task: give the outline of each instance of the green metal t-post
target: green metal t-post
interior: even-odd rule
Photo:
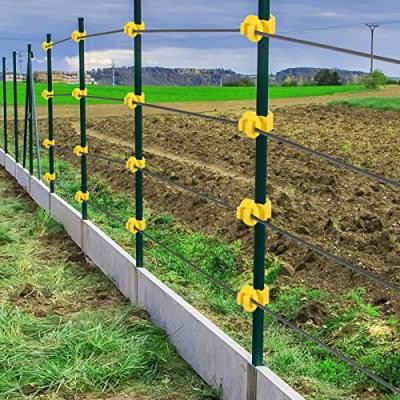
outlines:
[[[135,67],[134,76],[134,87],[136,95],[142,95],[142,37],[139,33],[134,40]],[[135,109],[135,157],[139,160],[143,158],[143,120],[142,122],[143,112],[142,106],[138,105]],[[136,183],[135,203],[136,207],[136,220],[143,220],[143,172],[139,169],[136,173],[135,183]],[[142,233],[138,232],[136,235],[136,264],[139,268],[143,267],[143,250],[144,242]],[[141,0],[134,0],[134,21],[137,25],[142,23],[142,17]]]
[[[269,38],[263,38],[258,43],[257,80],[257,115],[262,116],[267,116],[269,101],[268,95],[269,77]],[[268,141],[265,136],[259,135],[256,140],[255,184],[255,202],[259,204],[265,204],[267,199],[267,180],[268,176],[267,167],[267,157]],[[264,290],[265,281],[266,232],[266,226],[257,222],[254,229],[254,260],[253,285],[256,290]],[[253,315],[252,354],[252,362],[254,366],[258,366],[263,365],[263,359],[264,341],[263,337],[264,331],[264,311],[258,307]],[[259,8],[258,15],[261,20],[270,20],[270,0],[259,0]]]
[[[52,93],[53,90],[52,67],[52,48],[50,45],[47,50],[47,90]],[[48,100],[48,138],[51,142],[54,138],[54,134],[53,111],[53,98],[51,95]],[[54,150],[55,152],[54,146],[49,146],[49,173],[54,175]],[[50,192],[53,193],[55,192],[55,185],[54,181],[50,181]],[[47,34],[46,39],[47,39],[47,43],[51,43],[51,34]]]
[[[19,132],[18,129],[18,104],[17,81],[17,54],[14,50],[13,55],[13,91],[14,113],[14,134],[15,156],[15,160],[18,164],[19,160],[19,156],[18,137]]]
[[[8,153],[8,145],[7,124],[7,96],[6,75],[6,59],[4,56],[2,59],[3,86],[3,115],[4,119],[3,123],[4,137],[4,149],[5,153]]]
[[[82,96],[80,100],[80,144],[83,148],[87,145],[86,124],[86,97]],[[84,91],[86,87],[85,74],[86,76],[85,65],[85,40],[79,40],[79,71],[80,89]],[[86,194],[88,190],[87,173],[87,155],[82,153],[81,160],[81,191]],[[82,205],[82,219],[87,221],[88,215],[87,202],[83,200]],[[84,18],[78,18],[78,29],[81,34],[84,35]]]
[[[24,122],[23,139],[23,168],[26,168],[27,146],[28,129],[29,117],[29,113],[30,91],[30,80],[26,78],[25,104]],[[30,76],[29,75],[29,63],[27,59],[27,68],[26,77]],[[28,56],[29,58],[29,53]]]
[[[33,103],[32,92],[33,88],[31,86],[31,77],[33,73],[32,68],[32,48],[30,43],[28,46],[28,70],[27,81],[29,82],[28,105],[28,114],[29,136],[29,171],[32,176],[34,172],[34,165],[33,158],[34,160],[33,149]]]

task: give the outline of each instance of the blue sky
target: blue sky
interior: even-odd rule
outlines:
[[[283,32],[339,25],[360,24],[354,28],[307,32],[290,33],[294,36],[352,48],[363,51],[369,51],[370,41],[368,30],[361,24],[370,21],[399,21],[397,24],[384,24],[376,32],[376,53],[399,58],[400,22],[400,7],[399,0],[338,0],[329,2],[318,0],[274,0],[272,4],[272,12],[277,17],[278,32]],[[35,0],[2,0],[0,20],[0,37],[12,37],[33,40],[36,58],[35,65],[36,70],[44,69],[44,54],[39,47],[47,32],[51,32],[55,40],[65,38],[76,28],[78,15],[86,18],[87,31],[91,33],[121,28],[125,22],[132,19],[133,0]],[[255,73],[256,47],[238,34],[147,34],[144,39],[144,65],[169,67],[230,68],[243,73]],[[143,13],[147,28],[212,27],[237,28],[245,15],[257,12],[257,0],[143,0]],[[272,40],[271,51],[271,71],[275,72],[283,68],[299,66],[332,67],[366,70],[370,67],[368,60],[280,42]],[[132,41],[122,34],[87,40],[87,67],[107,67],[114,58],[118,65],[132,65]],[[55,47],[54,56],[55,70],[76,70],[77,46],[71,42]],[[0,40],[1,53],[8,55],[15,49],[25,48],[26,41],[10,41]],[[376,66],[393,76],[400,76],[400,67],[377,62]]]

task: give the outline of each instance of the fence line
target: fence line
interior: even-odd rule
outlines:
[[[363,176],[399,189],[400,183],[396,181],[312,149],[272,132],[273,128],[273,116],[269,109],[268,81],[269,71],[269,39],[279,40],[391,63],[400,65],[400,60],[276,34],[275,29],[275,19],[270,12],[270,0],[258,0],[259,16],[247,16],[240,29],[228,29],[223,28],[205,29],[146,29],[142,20],[142,0],[134,0],[134,21],[127,23],[123,29],[86,34],[83,17],[78,19],[78,29],[69,37],[53,42],[49,33],[42,46],[47,55],[47,89],[42,95],[48,102],[48,137],[43,144],[48,151],[49,171],[43,178],[49,184],[51,193],[55,193],[55,137],[54,132],[53,97],[70,96],[70,94],[54,93],[52,74],[52,48],[71,39],[79,45],[79,86],[71,93],[80,103],[80,144],[74,148],[74,153],[80,158],[81,180],[81,189],[74,198],[82,204],[81,214],[83,220],[88,219],[88,204],[122,224],[126,223],[108,210],[103,209],[90,199],[88,187],[87,162],[89,156],[106,161],[124,165],[135,174],[135,217],[129,220],[125,227],[135,236],[137,268],[143,267],[144,249],[144,238],[151,240],[175,257],[233,295],[246,311],[252,312],[253,319],[252,346],[252,362],[255,367],[263,364],[264,342],[264,313],[268,314],[280,323],[314,343],[394,393],[400,393],[400,390],[368,369],[306,332],[290,321],[266,307],[268,303],[268,289],[265,285],[265,268],[267,233],[268,229],[312,250],[337,264],[361,275],[384,287],[400,292],[400,288],[380,277],[270,223],[271,215],[271,205],[267,196],[268,163],[267,156],[269,140],[283,144]],[[146,169],[146,162],[143,156],[143,106],[237,126],[237,122],[228,119],[145,102],[142,85],[142,35],[149,33],[223,33],[240,33],[257,45],[257,99],[256,112],[245,113],[239,124],[239,130],[255,141],[255,199],[245,199],[238,208],[232,206],[207,194],[201,193],[185,185],[171,181],[160,174]],[[147,175],[238,213],[236,217],[254,229],[254,254],[253,283],[237,292],[155,238],[146,231],[143,204],[143,175]],[[134,92],[129,94],[123,99],[89,95],[85,84],[85,39],[123,32],[134,40]],[[86,130],[86,98],[124,102],[135,113],[134,146],[135,157],[122,161],[89,152]],[[30,81],[32,76],[32,48],[28,44],[27,84],[23,149],[23,167],[29,155],[29,173],[34,175],[33,126],[32,107],[33,85]],[[4,128],[4,151],[8,154],[6,58],[3,56],[3,106]],[[13,56],[14,124],[17,119],[17,107],[16,52]],[[18,163],[18,127],[14,127],[16,157]]]

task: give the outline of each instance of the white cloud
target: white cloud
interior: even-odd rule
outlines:
[[[105,49],[107,50],[93,51],[89,51],[85,53],[85,57],[86,69],[89,70],[95,68],[105,68],[110,67],[113,61],[114,60],[117,65],[133,65],[133,54],[132,50],[124,49]],[[65,68],[70,71],[74,71],[78,69],[79,65],[79,60],[77,56],[71,56],[73,57],[66,56],[64,59]]]
[[[256,65],[256,52],[252,47],[241,49],[201,49],[178,47],[163,47],[143,51],[143,66],[158,66],[174,68],[176,67],[199,68],[231,68],[238,72],[247,73],[253,73]],[[101,67],[110,67],[114,59],[117,66],[133,65],[133,51],[128,49],[107,49],[105,50],[85,52],[86,68],[89,69]],[[68,57],[64,57],[64,68],[71,70],[78,70],[78,56]]]
[[[326,18],[337,18],[342,17],[342,14],[335,12],[320,12],[316,14],[316,16]]]

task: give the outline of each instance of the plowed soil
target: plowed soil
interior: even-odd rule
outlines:
[[[269,148],[269,171],[268,190],[273,206],[273,223],[295,234],[353,262],[400,286],[400,192],[284,146],[271,142]],[[144,122],[145,154],[150,171],[158,172],[170,179],[216,197],[233,206],[237,206],[244,197],[253,197],[255,142],[241,136],[235,128],[193,117],[160,114],[146,116]],[[275,131],[298,142],[333,155],[394,179],[400,180],[400,113],[316,105],[300,105],[275,110],[276,122]],[[387,312],[400,312],[399,299],[391,292],[277,235],[270,235],[268,242],[269,254],[285,261],[285,273],[277,283],[302,284],[335,292],[361,286],[367,287],[369,299],[373,302],[387,305]],[[170,212],[189,229],[218,235],[224,241],[242,240],[244,254],[252,252],[252,231],[236,220],[232,212],[146,176],[145,183],[146,206],[155,211]],[[89,144],[92,152],[122,160],[133,153],[133,118],[128,116],[110,117],[91,118],[88,125]],[[114,189],[125,193],[134,192],[134,177],[118,165],[90,158],[90,173],[96,172],[107,180]],[[57,119],[56,136],[58,142],[71,147],[78,143],[78,126],[76,120]],[[76,163],[76,158],[68,151],[59,148],[58,153]],[[227,114],[222,116],[236,120],[240,114]]]

